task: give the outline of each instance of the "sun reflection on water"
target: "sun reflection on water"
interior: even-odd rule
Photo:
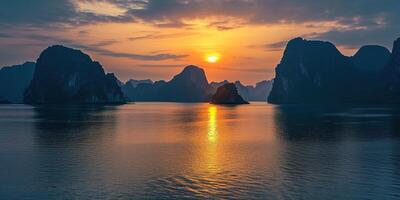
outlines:
[[[215,143],[217,140],[218,133],[217,126],[217,108],[214,106],[212,106],[208,108],[208,141],[212,143]]]

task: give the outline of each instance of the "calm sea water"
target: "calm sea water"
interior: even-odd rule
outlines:
[[[20,105],[0,105],[0,199],[400,199],[400,109],[391,107],[352,107],[274,106],[262,103],[231,107],[201,104],[149,103],[139,103],[120,106],[58,106],[36,107]]]

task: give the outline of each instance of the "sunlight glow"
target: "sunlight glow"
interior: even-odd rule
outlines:
[[[214,143],[216,142],[218,133],[217,128],[217,108],[214,106],[212,106],[208,108],[208,141]]]
[[[205,56],[205,60],[210,63],[215,63],[219,61],[220,57],[220,55],[218,54],[209,54]]]

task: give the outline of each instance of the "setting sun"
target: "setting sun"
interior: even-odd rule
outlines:
[[[220,57],[218,54],[209,54],[205,56],[205,60],[210,63],[215,63],[219,61]]]

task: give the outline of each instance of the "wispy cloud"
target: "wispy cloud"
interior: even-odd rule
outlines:
[[[138,0],[103,0],[99,1],[91,0],[35,0],[35,4],[28,0],[14,0],[12,1],[0,1],[0,27],[10,26],[14,27],[31,26],[38,27],[49,26],[64,27],[74,25],[114,22],[118,23],[133,22],[147,23],[162,28],[191,28],[190,20],[215,18],[222,19],[207,26],[221,30],[230,30],[245,25],[256,24],[260,25],[281,24],[302,24],[306,26],[326,22],[335,22],[337,27],[332,26],[330,31],[319,35],[323,39],[335,39],[339,42],[359,43],[362,38],[371,38],[375,41],[383,43],[388,36],[392,40],[399,32],[398,23],[400,19],[400,4],[398,0],[368,0],[334,1],[328,0],[310,1],[288,0],[283,1],[269,0]],[[145,36],[138,36],[140,38],[145,39]]]
[[[231,71],[246,72],[263,73],[268,73],[273,72],[273,68],[262,67],[258,68],[251,68],[235,67],[217,67],[212,69],[221,70]]]
[[[282,41],[280,41],[276,42],[263,45],[263,47],[269,50],[283,50],[281,49],[285,48],[286,45],[288,41],[286,40]]]
[[[170,53],[161,54],[147,55],[143,54],[123,53],[102,49],[87,47],[86,49],[95,53],[106,56],[128,58],[138,60],[153,61],[172,60],[180,60],[186,57],[188,57],[188,55],[180,54],[168,54]]]
[[[77,44],[72,42],[67,42],[67,45],[76,48],[98,54],[99,55],[114,57],[119,58],[127,58],[136,60],[151,61],[173,60],[180,60],[186,57],[188,57],[188,55],[182,54],[172,54],[168,53],[158,54],[141,54],[129,53],[117,52],[101,48],[97,46]]]
[[[221,31],[226,31],[239,28],[243,26],[243,22],[241,22],[237,20],[232,20],[232,19],[230,20],[225,20],[212,22],[208,24],[208,27],[213,28],[215,28]]]
[[[165,34],[159,32],[155,32],[153,33],[144,35],[136,36],[135,36],[128,38],[131,41],[141,40],[156,39],[167,39],[181,37],[191,36],[192,35],[196,33],[187,32],[183,33],[179,33]]]
[[[100,55],[119,58],[127,58],[136,60],[151,61],[174,60],[181,60],[186,57],[189,55],[183,54],[161,53],[143,54],[129,53],[121,52],[117,52],[103,48],[106,46],[117,43],[119,42],[116,40],[109,40],[101,41],[91,44],[84,44],[57,36],[53,35],[46,35],[31,33],[28,35],[19,33],[16,37],[24,38],[28,38],[33,42],[28,42],[24,45],[38,46],[42,46],[49,43],[53,44],[59,44],[75,48],[93,53]]]
[[[139,65],[134,65],[137,67],[152,68],[182,68],[180,67],[185,66],[185,64],[143,64]]]

